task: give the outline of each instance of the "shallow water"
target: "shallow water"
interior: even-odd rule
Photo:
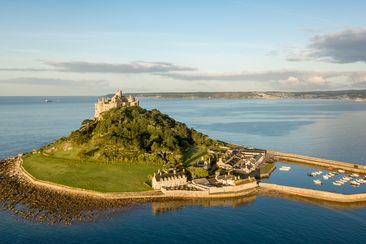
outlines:
[[[259,242],[263,243],[286,242],[307,243],[311,242],[344,243],[348,242],[359,243],[366,241],[366,208],[345,209],[265,196],[257,196],[241,203],[236,201],[210,202],[203,204],[192,203],[180,204],[173,202],[163,205],[155,203],[139,205],[112,218],[91,223],[75,224],[68,226],[33,223],[12,215],[6,211],[0,211],[0,243],[32,243],[129,242],[141,243],[152,242]],[[141,106],[148,108],[157,108],[177,119],[217,139],[263,148],[366,164],[366,131],[364,127],[366,119],[366,103],[329,100],[246,100],[161,100],[147,99],[141,101]],[[93,115],[95,97],[48,97],[53,103],[44,103],[44,97],[0,97],[0,159],[47,144],[79,127],[82,120]],[[303,178],[296,182],[313,188],[312,179],[305,174],[310,170],[293,166],[291,173],[301,174]],[[295,183],[294,177],[280,177],[284,184]],[[278,180],[275,171],[273,180]]]

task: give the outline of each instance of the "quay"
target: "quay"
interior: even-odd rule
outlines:
[[[325,167],[327,168],[342,169],[348,172],[366,174],[366,165],[355,164],[338,161],[319,158],[300,155],[296,154],[279,152],[275,151],[267,150],[267,158],[272,161],[282,161],[290,163],[292,162],[295,163],[299,163],[318,166]]]
[[[283,194],[308,198],[333,202],[345,203],[349,203],[366,202],[366,193],[352,194],[346,194],[336,193],[324,191],[316,190],[305,188],[294,187],[274,184],[266,183],[259,183],[259,189],[264,190],[271,191]]]

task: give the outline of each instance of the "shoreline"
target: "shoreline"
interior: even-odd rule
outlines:
[[[131,192],[117,192],[105,193],[62,185],[37,179],[27,172],[22,165],[22,159],[15,158],[14,168],[17,175],[26,179],[30,183],[42,187],[53,190],[57,192],[107,200],[131,200],[136,199],[148,201],[167,199],[202,199],[244,197],[248,195],[260,193],[262,191],[271,191],[276,193],[296,196],[331,202],[342,203],[357,203],[366,202],[366,193],[348,194],[337,193],[283,185],[258,182],[247,183],[245,186],[225,187],[219,191],[214,190],[210,191],[203,191],[193,192],[176,190],[174,191],[165,191]],[[315,165],[323,168],[331,166],[349,171],[350,172],[366,173],[366,166],[357,164],[358,168],[354,168],[354,164],[299,155],[272,151],[268,151],[269,157],[285,157],[288,161],[292,161],[308,165]]]
[[[165,203],[162,205],[169,205],[169,202],[187,202],[200,203],[216,201],[222,202],[241,201],[248,198],[255,198],[255,196],[267,196],[286,199],[327,206],[345,208],[366,207],[366,193],[354,194],[342,194],[296,187],[264,183],[255,181],[245,186],[223,190],[218,194],[213,192],[218,189],[213,189],[211,196],[209,191],[201,191],[204,197],[191,194],[193,192],[184,192],[172,191],[170,195],[159,191],[139,192],[129,192],[105,193],[70,187],[49,182],[41,181],[35,178],[24,170],[18,157],[15,157],[0,161],[0,207],[8,210],[26,219],[30,219],[41,222],[70,224],[74,222],[87,222],[106,217],[110,217],[118,213],[134,207],[136,204],[149,203]],[[348,168],[350,164],[346,164]]]

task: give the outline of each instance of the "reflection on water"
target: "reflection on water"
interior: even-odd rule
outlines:
[[[154,215],[172,211],[174,212],[187,206],[196,206],[209,207],[226,206],[237,207],[250,204],[256,200],[256,196],[254,195],[247,196],[238,198],[218,199],[196,199],[186,200],[184,199],[168,201],[151,202],[152,211]]]

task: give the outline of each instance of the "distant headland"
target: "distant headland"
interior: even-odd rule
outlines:
[[[130,94],[142,98],[170,99],[332,99],[345,100],[366,101],[366,90],[337,90],[333,91],[315,91],[295,92],[273,91],[262,91],[234,92],[168,92],[139,93],[132,93]]]

